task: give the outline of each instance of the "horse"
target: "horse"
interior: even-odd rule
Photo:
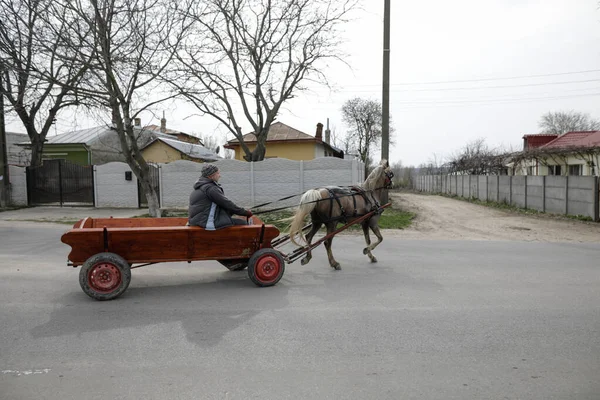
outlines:
[[[372,216],[362,221],[361,224],[367,246],[363,250],[363,254],[367,255],[372,262],[378,262],[372,252],[383,240],[378,223],[381,213],[380,197],[383,190],[391,187],[393,175],[387,160],[383,159],[379,164],[368,176],[362,185],[346,188],[331,186],[308,190],[302,195],[299,206],[292,220],[289,237],[292,243],[302,247],[302,242],[309,246],[314,235],[318,232],[322,225],[326,226],[327,234],[334,232],[338,223],[350,223],[360,217],[372,211],[376,211]],[[340,270],[342,266],[334,259],[331,248],[333,236],[324,242],[328,256],[330,266],[336,270]],[[303,230],[304,220],[310,213],[312,226],[310,231],[304,236]],[[310,249],[301,261],[301,265],[306,265],[312,258]],[[371,244],[369,229],[371,229],[378,239],[377,243]]]

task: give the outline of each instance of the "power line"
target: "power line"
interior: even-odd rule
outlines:
[[[415,106],[413,107],[400,107],[404,109],[409,108],[420,108],[427,107],[461,105],[476,105],[511,104],[523,102],[556,100],[563,99],[585,97],[591,97],[600,96],[600,92],[597,93],[574,95],[535,98],[507,99],[474,100],[454,101],[429,101],[425,102],[421,101],[413,101],[393,102],[393,104],[397,104],[409,106]]]
[[[512,85],[488,86],[470,87],[448,88],[438,88],[416,89],[396,89],[390,91],[392,92],[399,93],[414,92],[428,92],[451,91],[473,90],[494,89],[519,88],[522,87],[535,87],[551,85],[559,85],[572,84],[596,82],[600,82],[600,79],[589,79],[587,80],[580,80],[570,81],[554,82],[536,83]],[[345,90],[329,91],[335,93],[357,93],[376,92],[376,90],[361,90],[343,89]],[[317,92],[320,90],[315,90],[313,91]]]
[[[490,78],[471,79],[465,80],[439,81],[434,81],[414,83],[399,83],[393,85],[419,85],[436,84],[455,83],[478,82],[488,81],[503,80],[523,79],[556,76],[578,74],[588,73],[595,72],[600,72],[600,69],[596,69],[594,70],[588,70],[578,71],[547,74],[529,75],[508,77]]]
[[[393,84],[391,86],[409,86],[418,85],[441,84],[459,83],[478,82],[492,81],[503,80],[509,80],[522,79],[546,77],[559,76],[590,73],[595,72],[600,72],[600,69],[596,69],[594,70],[586,70],[578,71],[547,74],[527,75],[507,77],[487,78],[480,78],[459,80],[439,81],[411,82],[404,82]],[[359,87],[378,86],[377,82],[372,84],[364,84],[346,85],[352,87]]]

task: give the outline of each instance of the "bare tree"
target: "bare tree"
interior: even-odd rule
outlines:
[[[258,161],[264,159],[268,132],[285,102],[293,98],[297,92],[304,90],[302,83],[311,81],[321,83],[327,83],[325,60],[341,59],[339,29],[350,10],[356,5],[357,0],[209,0],[195,3],[186,11],[195,21],[195,34],[190,37],[183,51],[179,54],[180,70],[168,81],[203,114],[210,115],[222,123],[239,140],[246,161]],[[256,147],[251,151],[243,140],[242,120],[250,125],[257,141]]]
[[[568,111],[549,112],[543,115],[540,120],[538,126],[542,129],[542,133],[555,134],[562,135],[568,132],[575,131],[591,131],[600,130],[600,121],[591,118],[589,114],[578,112],[572,110]]]
[[[205,147],[210,150],[218,154],[225,159],[235,159],[235,153],[233,150],[225,149],[223,146],[225,141],[219,139],[213,135],[203,134],[205,135],[201,135],[201,139]],[[221,148],[223,152],[221,155]]]
[[[349,128],[346,138],[351,145],[353,150],[357,152],[361,161],[365,162],[365,176],[368,176],[369,166],[372,160],[371,152],[380,145],[382,134],[382,108],[379,102],[372,100],[367,100],[359,98],[354,98],[345,102],[342,108],[342,119]],[[391,140],[394,129],[390,127],[390,144],[394,144]]]
[[[449,173],[476,175],[497,175],[506,174],[507,169],[505,165],[510,154],[500,149],[493,149],[488,147],[483,138],[480,138],[466,144],[463,148],[449,158],[446,167]]]
[[[61,35],[67,28],[70,21],[58,14],[51,22],[47,17],[47,10],[53,2],[48,0],[0,0],[0,72],[2,76],[0,87],[0,94],[5,96],[12,111],[17,115],[28,134],[32,149],[31,166],[41,165],[44,142],[51,127],[62,108],[80,104],[75,91],[87,68],[85,64],[75,59],[68,60],[57,58],[57,52],[61,45]],[[64,86],[56,85],[58,80],[65,82]]]
[[[187,6],[176,0],[64,0],[53,3],[53,15],[65,15],[71,22],[68,30],[62,37],[63,56],[67,59],[73,54],[80,60],[86,60],[89,73],[86,80],[78,86],[78,94],[102,112],[107,112],[112,120],[112,126],[118,136],[122,152],[129,166],[138,179],[148,201],[150,215],[160,218],[161,214],[157,192],[152,185],[149,166],[140,152],[139,133],[134,127],[134,118],[144,111],[173,96],[162,95],[159,79],[174,58],[187,27],[179,8]]]

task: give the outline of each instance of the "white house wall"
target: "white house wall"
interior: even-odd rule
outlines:
[[[560,163],[550,158],[544,162],[533,160],[527,160],[521,164],[514,172],[515,175],[528,175],[527,172],[528,167],[534,167],[534,175],[544,176],[549,175],[549,169],[547,165],[561,165],[561,175],[565,177],[568,173],[568,165],[582,165],[582,176],[591,176],[600,174],[597,167],[594,172],[588,162],[588,159],[583,159],[575,156],[570,156],[564,160],[566,161]],[[599,156],[595,156],[590,159],[589,160],[594,162],[595,164],[599,164],[600,162]],[[562,161],[562,157],[560,157],[561,161]]]

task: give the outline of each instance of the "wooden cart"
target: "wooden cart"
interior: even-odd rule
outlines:
[[[276,284],[284,274],[285,264],[284,258],[280,252],[272,248],[271,241],[279,235],[279,231],[275,226],[263,224],[259,217],[253,216],[250,225],[238,225],[214,231],[210,231],[194,226],[186,226],[187,218],[86,218],[79,221],[61,237],[61,241],[71,246],[72,250],[68,256],[68,265],[75,267],[82,266],[79,277],[80,285],[85,293],[96,300],[108,300],[116,298],[126,290],[131,280],[131,269],[161,262],[172,262],[210,260],[216,260],[232,270],[239,270],[248,267],[249,278],[258,286],[271,286]]]

